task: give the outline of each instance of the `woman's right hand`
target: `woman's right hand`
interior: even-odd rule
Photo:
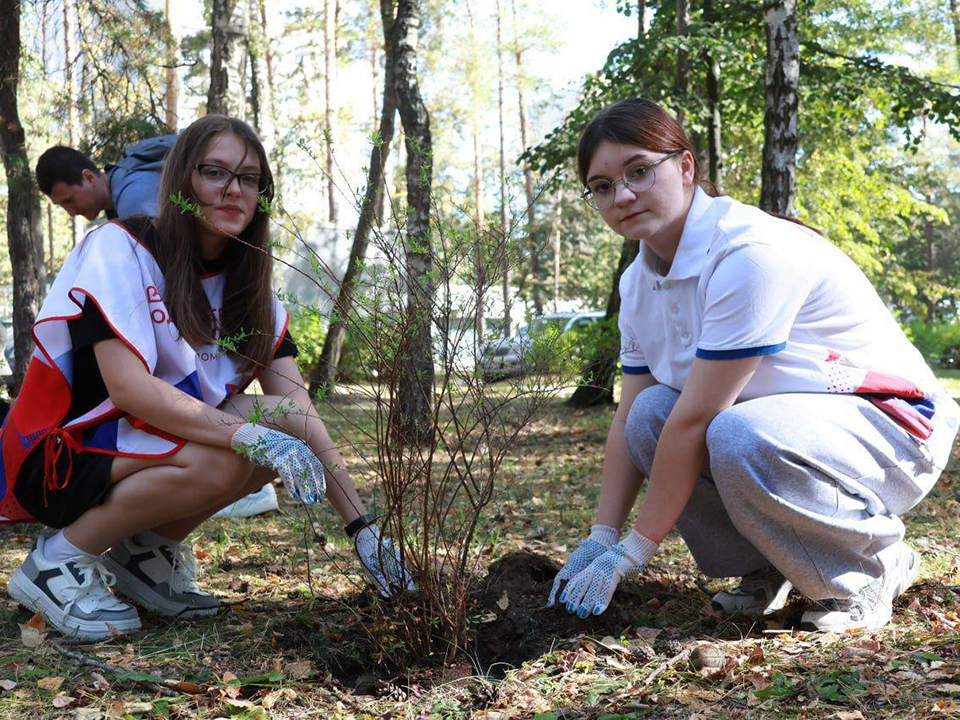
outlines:
[[[291,497],[310,503],[320,502],[324,497],[326,488],[324,470],[322,464],[310,447],[300,440],[277,430],[270,429],[264,426],[245,423],[236,430],[231,439],[231,449],[257,465],[270,469],[278,474]]]
[[[591,563],[619,541],[620,531],[613,527],[602,525],[593,525],[589,536],[580,542],[576,549],[569,556],[566,563],[556,576],[547,603],[548,608],[555,605],[557,594],[562,584],[568,581],[580,572],[588,567]]]

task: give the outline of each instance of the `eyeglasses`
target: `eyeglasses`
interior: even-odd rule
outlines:
[[[207,164],[195,164],[195,168],[203,181],[212,187],[224,189],[230,185],[235,177],[238,181],[241,191],[254,194],[263,194],[269,189],[270,181],[266,176],[258,173],[237,173],[217,165]]]
[[[682,149],[670,153],[652,163],[637,162],[627,166],[624,170],[622,179],[611,181],[607,179],[596,179],[587,184],[587,188],[581,195],[582,199],[589,205],[598,210],[606,210],[615,203],[617,183],[621,183],[635,194],[644,192],[652,188],[655,183],[655,167],[669,159],[683,153]]]

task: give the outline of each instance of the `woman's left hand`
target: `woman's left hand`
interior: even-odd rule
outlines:
[[[606,610],[620,581],[625,577],[640,573],[657,549],[659,545],[634,530],[622,541],[605,552],[570,580],[560,598],[560,602],[566,604],[567,611],[585,619],[590,613],[598,615]]]
[[[400,555],[390,539],[381,537],[379,528],[375,523],[362,528],[354,538],[355,551],[360,561],[362,569],[370,582],[384,598],[390,598],[402,590],[413,590],[416,586],[403,566]]]

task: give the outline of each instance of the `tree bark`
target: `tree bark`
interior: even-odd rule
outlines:
[[[684,120],[686,103],[689,81],[689,61],[687,49],[679,48],[677,54],[675,73],[675,92],[677,99],[677,119],[682,124]],[[676,0],[676,18],[675,26],[677,38],[687,36],[690,23],[690,0]]]
[[[932,282],[936,267],[936,257],[934,237],[934,224],[931,219],[927,219],[925,229],[927,264],[928,279]],[[934,322],[936,311],[936,304],[932,297],[928,296],[926,300],[927,322]]]
[[[764,0],[763,8],[767,42],[765,135],[762,159],[762,181],[760,207],[766,211],[787,215],[794,215],[795,175],[796,156],[798,147],[799,65],[799,42],[796,9],[798,0]]]
[[[510,337],[512,333],[510,284],[512,259],[510,249],[510,224],[506,175],[504,117],[504,74],[501,24],[501,7],[500,0],[496,0],[496,47],[498,66],[498,95],[499,141],[500,197],[500,216],[501,224],[499,253],[502,259],[503,326],[502,331],[504,337]]]
[[[604,404],[612,403],[614,398],[613,393],[618,356],[618,348],[603,349],[602,343],[597,355],[589,360],[585,368],[579,384],[568,402],[570,406],[581,408]],[[624,271],[637,256],[639,249],[639,241],[624,239],[621,254],[608,299],[604,319],[605,323],[612,320],[619,313],[621,301],[619,290],[619,282]]]
[[[553,306],[554,312],[558,311],[560,289],[561,247],[562,194],[559,190],[556,199],[556,206],[554,218],[551,224],[551,236],[553,248]]]
[[[950,0],[950,11],[953,24],[955,42],[958,67],[960,71],[960,1],[956,0]]]
[[[380,90],[380,45],[375,35],[371,35],[371,43],[370,54],[373,83],[373,129],[378,129],[381,123]],[[386,179],[386,163],[390,149],[388,143],[387,150],[381,154],[381,175],[379,181],[379,190],[376,196],[374,224],[378,226],[382,225],[384,217],[387,184]],[[372,26],[376,24],[375,16],[376,12],[371,2],[368,6]],[[393,20],[391,16],[390,20],[391,24]]]
[[[327,181],[328,209],[328,221],[332,224],[336,224],[338,220],[338,207],[334,177],[333,138],[335,112],[332,99],[332,89],[337,67],[336,49],[336,8],[337,0],[324,0],[324,60],[325,136],[325,145],[326,151],[325,158]]]
[[[708,168],[708,178],[718,193],[722,193],[723,176],[720,95],[720,70],[719,61],[708,51],[704,51],[704,60],[707,68],[706,83],[708,111],[707,126]],[[715,13],[714,0],[704,0],[703,5],[704,18],[709,34],[711,26],[715,24],[717,19]]]
[[[523,158],[524,187],[525,191],[528,244],[530,266],[532,298],[535,310],[538,315],[543,314],[543,280],[540,262],[540,248],[536,240],[534,230],[534,214],[533,207],[536,200],[532,167],[528,158]],[[511,0],[513,30],[514,52],[517,76],[516,80],[518,99],[518,105],[522,147],[525,152],[529,148],[526,116],[526,110],[523,89],[523,49],[520,42],[516,11],[516,0]]]
[[[13,320],[15,359],[13,374],[15,392],[20,387],[33,351],[32,330],[41,300],[41,279],[37,269],[36,254],[37,242],[42,240],[39,193],[33,178],[25,146],[25,133],[19,117],[17,97],[21,43],[20,34],[20,20],[21,0],[0,0],[0,139],[8,189],[7,221],[7,238],[13,278]]]
[[[211,38],[212,42],[210,72],[210,82],[207,99],[207,114],[216,114],[231,115],[230,92],[230,68],[236,56],[236,33],[233,23],[237,0],[213,0],[211,15]]]
[[[248,8],[248,16],[246,40],[248,58],[250,73],[250,102],[253,125],[258,135],[263,139],[265,118],[264,109],[264,96],[263,83],[264,79],[263,62],[264,34],[258,7],[251,2]]]
[[[432,273],[433,263],[430,229],[430,214],[432,183],[432,140],[428,111],[422,100],[417,74],[419,29],[421,24],[419,0],[398,0],[395,28],[396,46],[395,82],[398,107],[404,131],[407,151],[406,179],[407,191],[407,220],[404,240],[407,270],[407,306],[406,326],[410,335],[405,347],[405,369],[399,382],[401,436],[408,440],[422,440],[430,426],[434,380],[434,372],[431,333],[433,283]]]
[[[172,21],[174,10],[175,0],[165,0],[166,47],[165,94],[165,123],[169,132],[176,132],[178,127],[178,112],[179,90],[178,74],[179,56],[179,45]]]
[[[645,35],[646,0],[638,0],[637,5],[637,34],[638,40],[643,38]]]
[[[374,143],[371,152],[366,188],[357,227],[344,277],[340,284],[329,329],[325,338],[316,377],[310,378],[311,392],[315,393],[321,386],[334,384],[337,378],[343,345],[346,335],[346,320],[352,311],[355,291],[362,272],[362,265],[368,248],[370,232],[377,220],[376,209],[383,190],[383,173],[389,153],[395,130],[395,120],[397,105],[395,87],[395,63],[394,0],[380,0],[384,39],[385,63],[382,109],[379,122],[378,142]]]

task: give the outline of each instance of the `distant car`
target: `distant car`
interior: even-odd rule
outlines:
[[[601,310],[582,312],[561,312],[536,317],[515,336],[491,342],[483,349],[477,366],[484,381],[491,381],[507,377],[522,376],[526,371],[524,356],[535,338],[553,328],[561,335],[584,328],[604,318],[605,312]]]

